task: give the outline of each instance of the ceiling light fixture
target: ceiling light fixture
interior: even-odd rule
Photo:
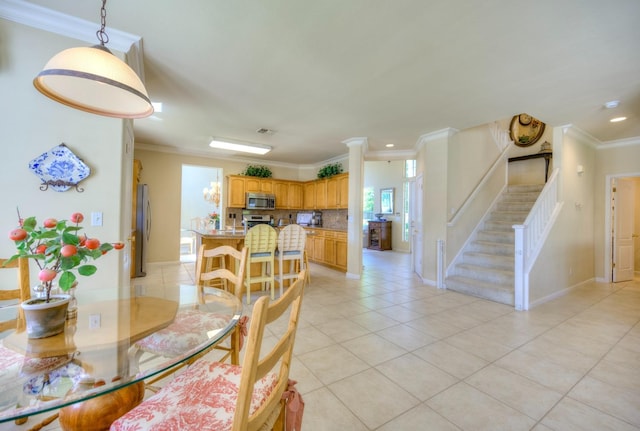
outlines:
[[[386,144],[385,147],[390,148],[394,147],[394,144]]]
[[[619,122],[623,121],[627,119],[627,117],[621,116],[622,117],[617,117],[610,119],[610,122],[615,123],[615,122]]]
[[[154,110],[143,83],[134,71],[129,66],[114,55],[105,45],[110,40],[105,31],[106,23],[106,0],[102,0],[101,13],[101,28],[95,33],[101,45],[72,48],[60,52],[50,59],[33,81],[34,86],[44,95],[58,102],[83,111],[95,114],[118,118],[142,118],[150,116]]]
[[[234,151],[263,155],[269,152],[272,148],[268,146],[253,144],[242,144],[238,143],[219,140],[214,138],[210,141],[209,146],[213,148]]]

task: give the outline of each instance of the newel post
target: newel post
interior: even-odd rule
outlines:
[[[514,258],[514,280],[515,310],[528,310],[528,287],[525,281],[525,275],[524,271],[525,265],[526,235],[526,225],[513,225],[515,237]]]

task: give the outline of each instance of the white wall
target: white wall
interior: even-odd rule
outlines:
[[[594,140],[574,129],[568,129],[563,135],[561,143],[555,142],[556,154],[554,154],[555,162],[561,166],[561,199],[564,203],[562,210],[543,249],[532,271],[530,278],[530,300],[533,305],[538,301],[551,297],[569,288],[594,279],[595,273],[594,261],[595,231],[594,202],[596,178],[596,153]],[[577,165],[581,165],[585,168],[582,174],[577,173]]]
[[[98,116],[72,109],[48,99],[35,90],[32,80],[52,56],[63,49],[79,45],[75,41],[18,24],[0,19],[0,110],[3,157],[3,164],[0,174],[3,202],[0,208],[0,224],[6,233],[17,226],[16,206],[23,216],[36,216],[40,222],[47,217],[66,219],[74,212],[83,212],[86,218],[84,225],[87,234],[108,242],[127,241],[122,232],[128,232],[129,227],[122,224],[122,212],[126,205],[121,200],[121,194],[126,187],[124,169],[131,169],[122,161],[128,158],[123,144],[124,124],[122,120]],[[91,176],[79,184],[85,191],[80,194],[73,189],[65,192],[39,191],[40,180],[28,169],[29,161],[63,142],[92,169]],[[80,276],[80,288],[118,285],[122,273],[128,271],[128,267],[123,269],[128,255],[124,252],[112,252],[97,260],[98,273],[89,279]],[[100,227],[89,227],[90,214],[94,211],[103,212],[104,225]],[[5,239],[0,241],[0,255],[8,256],[14,253],[13,243]],[[37,280],[36,264],[31,262],[32,284]]]

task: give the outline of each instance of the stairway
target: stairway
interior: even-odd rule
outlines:
[[[514,305],[514,234],[513,225],[523,223],[544,185],[510,185],[501,197],[493,211],[487,215],[482,228],[476,233],[476,237],[467,246],[463,253],[461,262],[457,263],[445,282],[447,289],[505,304]]]

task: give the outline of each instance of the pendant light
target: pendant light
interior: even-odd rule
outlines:
[[[51,58],[33,81],[35,88],[46,96],[58,102],[80,110],[95,114],[119,118],[144,118],[153,114],[154,110],[143,83],[134,71],[129,66],[114,55],[105,45],[110,40],[105,31],[106,23],[106,0],[102,0],[101,13],[101,28],[95,33],[101,45],[72,48],[62,51]]]

